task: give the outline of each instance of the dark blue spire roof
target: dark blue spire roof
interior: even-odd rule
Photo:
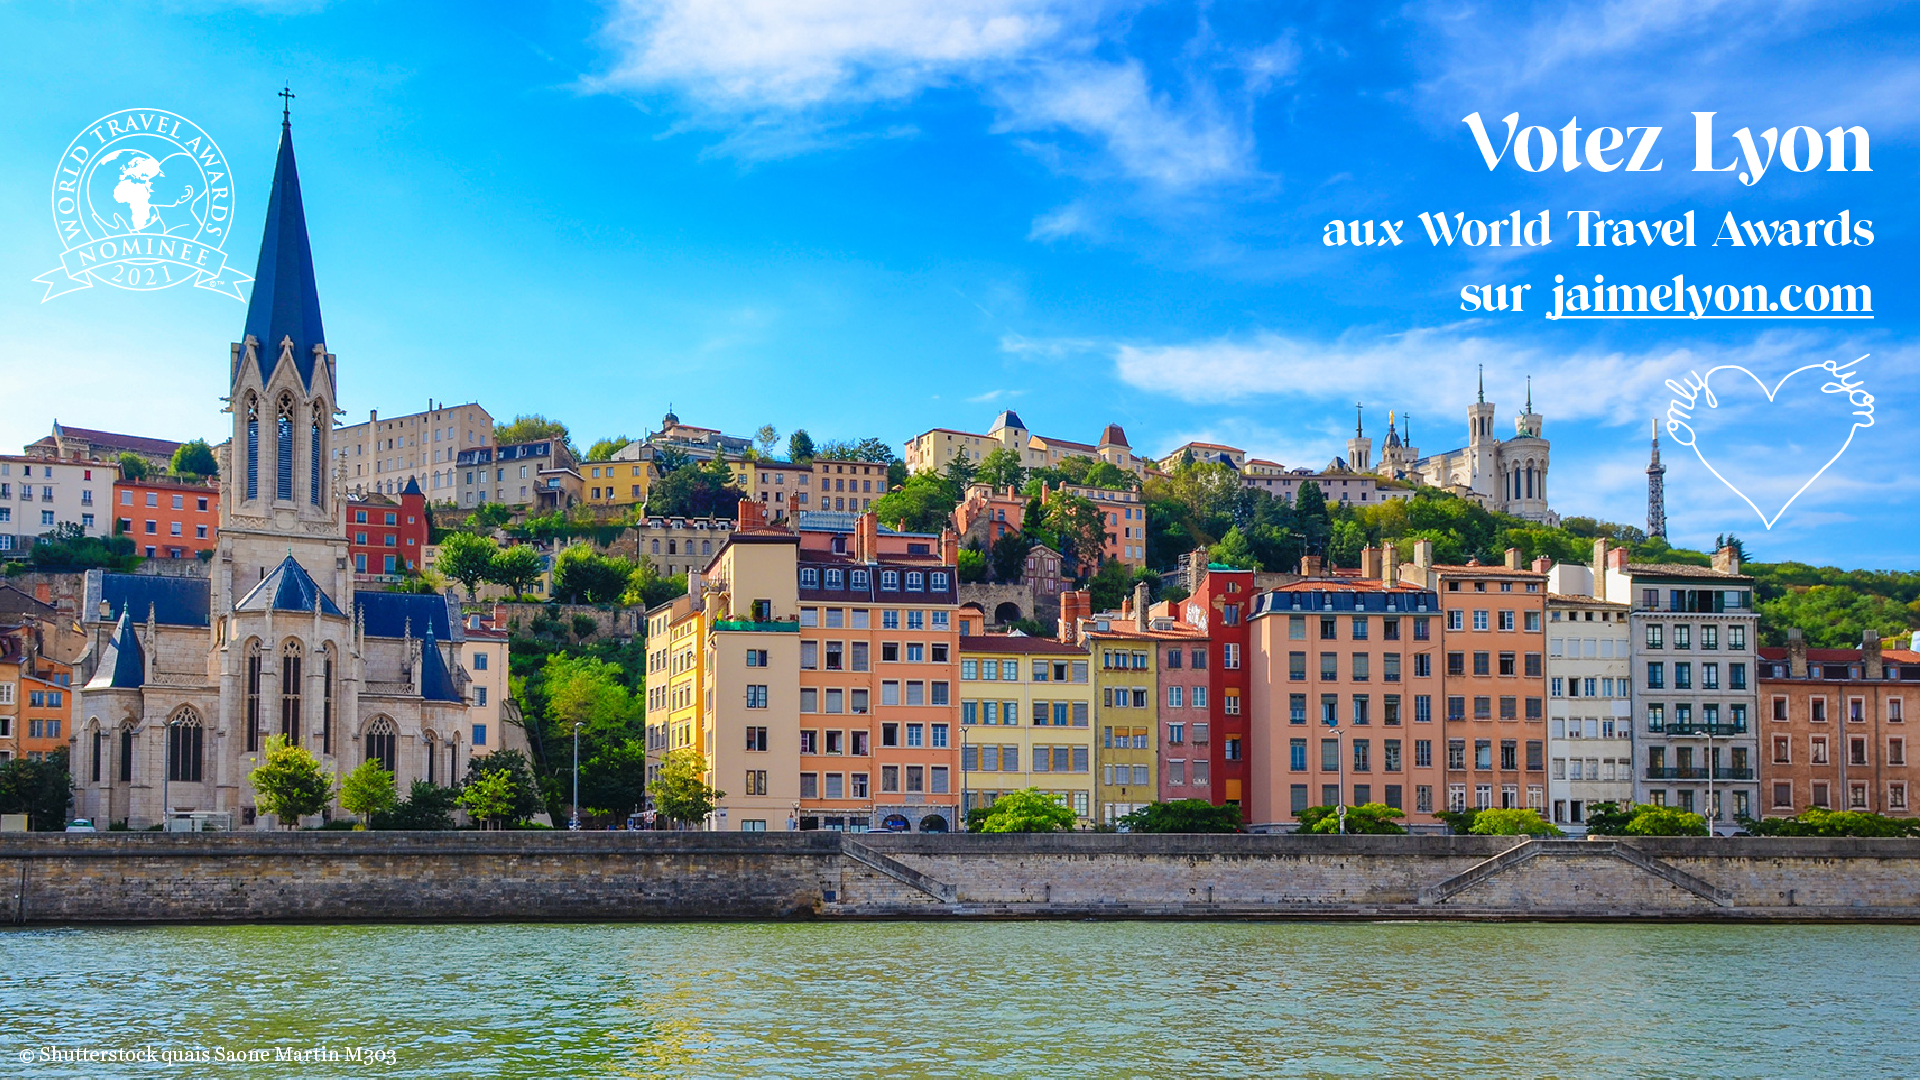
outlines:
[[[284,123],[259,259],[244,331],[258,340],[262,379],[270,379],[278,362],[282,339],[293,338],[293,359],[304,386],[311,389],[314,363],[312,347],[325,341],[290,127]]]
[[[104,651],[97,671],[88,688],[141,688],[144,684],[144,654],[131,624],[129,610],[123,607],[117,626]]]
[[[278,611],[312,613],[317,601],[321,614],[339,616],[343,613],[290,554],[236,605],[236,610],[249,611],[272,609]]]
[[[416,476],[410,476],[406,484],[401,493],[403,495],[424,495],[424,493],[418,484]]]
[[[427,700],[458,702],[463,700],[455,687],[453,679],[438,648],[430,623],[423,641],[421,684],[421,696]]]

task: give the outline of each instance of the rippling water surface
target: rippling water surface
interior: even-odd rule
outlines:
[[[0,1076],[766,1076],[941,1075],[1177,1077],[1322,1074],[1439,1075],[1913,1075],[1920,1067],[1914,996],[1920,981],[1920,927],[1013,922],[970,924],[401,925],[17,930],[0,931]],[[344,1060],[146,1066],[41,1062],[42,1047],[205,1053],[320,1049]]]

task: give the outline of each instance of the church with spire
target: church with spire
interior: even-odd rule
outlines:
[[[235,827],[265,825],[247,778],[275,735],[308,749],[339,777],[370,760],[392,772],[401,792],[421,778],[447,786],[463,776],[473,747],[468,725],[471,680],[460,660],[464,630],[451,597],[354,590],[344,491],[331,445],[339,406],[337,361],[324,332],[289,118],[285,114],[254,285],[241,340],[229,349],[231,439],[222,452],[219,543],[205,578],[88,572],[84,615],[90,645],[81,667],[70,756],[76,815],[143,829],[173,812],[230,813]]]
[[[1513,437],[1502,440],[1496,433],[1496,405],[1487,401],[1482,370],[1475,402],[1468,407],[1466,446],[1424,457],[1411,442],[1410,423],[1404,415],[1405,433],[1394,431],[1390,414],[1389,431],[1378,463],[1370,462],[1372,443],[1359,428],[1347,447],[1354,469],[1450,491],[1491,509],[1554,526],[1560,518],[1548,505],[1549,444],[1543,433],[1544,418],[1534,410],[1529,378],[1524,411],[1515,418]]]

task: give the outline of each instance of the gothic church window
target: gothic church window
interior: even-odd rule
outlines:
[[[256,641],[250,642],[246,659],[245,682],[244,719],[246,727],[246,752],[253,753],[259,751],[260,715],[260,685],[262,658],[259,645]]]
[[[291,395],[283,395],[276,411],[276,500],[290,502],[294,499],[293,470],[294,464],[292,402]]]
[[[259,417],[257,399],[249,395],[246,405],[246,469],[245,484],[246,498],[250,500],[258,498]]]
[[[382,768],[391,773],[396,772],[397,758],[397,734],[393,722],[385,717],[378,717],[369,725],[366,735],[366,760],[379,762]]]
[[[281,661],[281,715],[280,734],[285,737],[290,745],[300,745],[301,678],[302,674],[302,650],[298,641],[290,641],[283,647]]]
[[[167,730],[167,776],[170,781],[200,782],[203,778],[204,729],[199,716],[192,708],[185,708],[169,724]]]

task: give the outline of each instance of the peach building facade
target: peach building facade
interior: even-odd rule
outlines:
[[[1920,794],[1920,771],[1913,765],[1909,712],[1920,699],[1920,652],[1881,649],[1877,636],[1870,633],[1860,649],[1811,649],[1797,630],[1790,630],[1787,647],[1760,648],[1759,653],[1760,817],[1792,816],[1812,807],[1913,817],[1915,796]]]

